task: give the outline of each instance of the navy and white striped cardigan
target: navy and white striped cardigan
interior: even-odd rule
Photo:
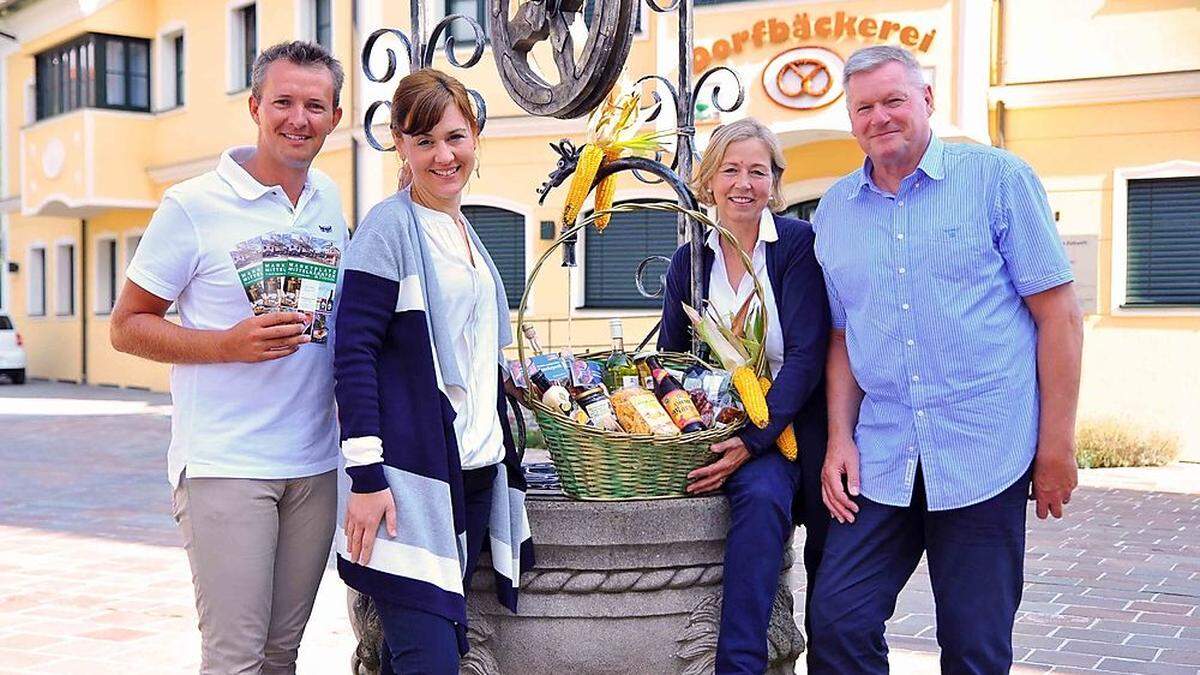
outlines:
[[[765,243],[766,267],[778,311],[784,345],[783,363],[767,396],[770,421],[764,430],[747,424],[738,434],[753,455],[758,456],[775,445],[775,441],[788,423],[792,423],[801,452],[825,453],[827,425],[823,376],[830,329],[828,300],[821,270],[815,258],[813,228],[808,222],[775,215],[774,220],[778,235],[777,241]],[[668,268],[658,349],[687,352],[691,342],[691,324],[681,308],[681,302],[690,302],[690,251],[686,244],[676,251]],[[701,277],[702,295],[707,300],[715,252],[706,245],[703,249]]]
[[[344,276],[336,322],[335,368],[337,401],[344,448],[356,443],[381,449],[382,463],[351,462],[340,476],[337,548],[339,574],[349,586],[368,595],[385,597],[396,603],[443,616],[465,630],[466,610],[463,581],[466,559],[464,495],[459,451],[453,427],[455,413],[446,394],[447,386],[464,386],[465,378],[455,357],[453,334],[437,309],[444,301],[408,191],[400,191],[374,207],[355,232],[344,257]],[[519,575],[533,565],[533,550],[524,502],[525,485],[508,424],[506,400],[501,390],[498,407],[503,429],[505,458],[495,477],[489,539],[499,601],[515,613]],[[389,486],[396,502],[397,537],[389,537],[382,523],[367,567],[349,562],[343,529],[348,492],[374,492]],[[493,263],[472,228],[468,233],[495,280],[499,318],[509,316],[503,285]],[[500,350],[512,341],[507,319],[498,325]],[[497,355],[497,369],[503,361],[503,351]]]

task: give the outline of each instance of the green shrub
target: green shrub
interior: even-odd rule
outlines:
[[[1076,458],[1080,468],[1162,466],[1177,460],[1180,454],[1180,442],[1177,436],[1145,428],[1141,425],[1127,420],[1107,419],[1083,420],[1078,426],[1076,434]]]
[[[545,448],[545,441],[542,433],[539,428],[528,428],[526,434],[526,448]]]

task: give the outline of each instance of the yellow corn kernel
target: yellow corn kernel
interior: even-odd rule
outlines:
[[[616,180],[615,175],[609,175],[600,181],[596,188],[594,200],[594,207],[597,212],[611,207],[615,198]],[[604,158],[601,166],[619,158],[621,150],[615,149],[609,149],[604,152]],[[609,223],[611,216],[606,214],[596,218],[594,224],[598,232],[602,232]]]
[[[798,445],[794,431],[793,426],[790,422],[776,440],[777,447],[782,455],[790,461],[795,461],[798,455]],[[771,380],[762,375],[759,379],[764,395],[768,393],[771,387]]]
[[[591,190],[593,180],[603,158],[604,154],[600,148],[590,143],[583,147],[570,185],[562,216],[562,227],[570,227],[574,224],[586,197]]]
[[[764,392],[756,375],[749,366],[743,365],[735,369],[732,375],[732,382],[740,397],[744,408],[750,421],[759,428],[764,428],[770,419]]]

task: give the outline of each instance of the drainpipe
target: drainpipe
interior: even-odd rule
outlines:
[[[80,274],[79,278],[80,302],[77,308],[80,317],[81,335],[81,365],[80,380],[81,384],[88,384],[88,322],[87,281],[88,245],[87,237],[88,227],[88,219],[80,219]]]

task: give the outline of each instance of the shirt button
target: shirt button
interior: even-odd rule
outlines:
[[[915,343],[915,341],[911,339],[907,339],[906,344],[909,346],[913,346]]]
[[[902,233],[898,233],[897,232],[896,237],[899,240],[903,240],[904,238],[904,234]]]
[[[910,305],[908,303],[904,303],[903,305],[902,303],[902,309],[907,311],[908,310],[910,309]]]
[[[908,451],[915,451],[915,446],[911,445],[907,447]]]
[[[918,375],[914,374],[911,379],[915,382],[918,382],[920,379]]]
[[[918,417],[924,417],[925,415],[925,411],[923,410],[918,410],[917,413]]]
[[[906,272],[906,268],[902,267],[898,268],[898,274],[903,274]]]
[[[904,200],[903,202],[902,200],[898,202],[898,206],[901,207],[905,206],[904,205]]]

